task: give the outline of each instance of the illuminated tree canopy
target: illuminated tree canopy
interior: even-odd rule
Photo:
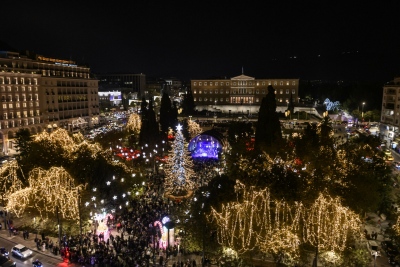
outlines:
[[[48,217],[50,214],[55,215],[58,208],[62,218],[75,220],[79,219],[78,202],[79,191],[84,190],[84,185],[75,186],[74,179],[62,168],[54,167],[49,170],[46,170],[39,168],[34,169],[30,174],[28,179],[29,183],[29,186],[23,189],[16,191],[8,196],[7,210],[14,212],[17,216],[21,216],[27,208],[32,208],[38,210],[42,217]]]
[[[360,220],[358,215],[343,206],[338,198],[325,197],[322,193],[311,206],[305,206],[300,202],[290,204],[284,201],[279,201],[272,199],[268,188],[260,189],[253,187],[248,188],[238,181],[236,187],[237,201],[223,204],[219,212],[213,207],[208,218],[218,226],[217,232],[218,242],[223,246],[232,248],[241,254],[254,250],[259,250],[265,253],[281,254],[289,258],[294,259],[298,257],[297,248],[303,243],[307,243],[326,251],[342,252],[346,247],[348,234],[357,238],[361,237]]]

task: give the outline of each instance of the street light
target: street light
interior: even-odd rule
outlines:
[[[378,254],[378,253],[379,252],[375,251],[372,253],[374,257],[374,267],[376,267],[376,258]]]
[[[287,122],[289,120],[290,110],[286,110],[285,113],[285,117],[287,118]]]
[[[363,111],[365,103],[364,101],[362,104],[362,119],[364,122],[364,115]]]

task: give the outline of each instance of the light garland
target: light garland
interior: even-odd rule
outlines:
[[[238,197],[236,202],[232,202],[222,205],[220,213],[213,207],[208,219],[215,222],[218,227],[217,234],[218,241],[221,245],[235,249],[240,254],[259,248],[263,253],[283,253],[288,258],[294,259],[298,257],[297,249],[301,242],[310,244],[324,250],[335,251],[343,251],[346,246],[347,234],[352,234],[357,237],[361,237],[361,221],[358,216],[347,208],[342,206],[339,198],[326,197],[321,193],[312,206],[308,208],[304,207],[302,203],[295,203],[291,205],[283,201],[272,200],[268,188],[258,190],[254,187],[247,188],[237,180],[235,188]]]
[[[0,186],[4,199],[7,199],[9,195],[23,188],[23,185],[18,176],[17,172],[20,172],[22,176],[23,175],[22,171],[19,166],[16,159],[5,163],[0,167]]]
[[[128,121],[126,125],[126,128],[127,130],[132,132],[137,135],[140,133],[141,127],[142,125],[141,118],[138,114],[134,113],[130,115]]]
[[[194,121],[191,120],[187,120],[188,128],[189,135],[191,139],[202,133],[203,131],[199,124]]]
[[[7,205],[7,209],[13,212],[18,216],[21,216],[25,210],[28,207],[37,209],[42,217],[48,217],[49,214],[56,214],[57,208],[62,218],[67,219],[77,220],[79,216],[78,204],[79,192],[83,190],[85,186],[81,185],[75,186],[73,178],[66,172],[64,168],[57,167],[53,167],[49,170],[45,170],[41,168],[36,168],[31,171],[28,179],[29,183],[29,187],[23,189],[15,192],[9,196],[9,201]]]

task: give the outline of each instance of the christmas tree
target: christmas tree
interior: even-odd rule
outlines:
[[[180,124],[177,126],[177,130],[175,134],[175,140],[173,141],[172,148],[169,152],[165,170],[166,175],[165,180],[165,190],[168,194],[176,196],[184,196],[194,189],[196,185],[194,180],[193,163],[189,153],[187,149],[187,145],[184,139],[182,132],[182,127]]]

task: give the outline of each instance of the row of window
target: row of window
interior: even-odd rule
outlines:
[[[36,78],[30,79],[32,78],[28,78],[20,77],[21,78],[16,77],[10,78],[12,77],[0,77],[0,84],[21,84],[34,85],[38,85],[38,81]]]
[[[12,87],[10,86],[1,86],[0,89],[1,92],[7,92],[5,91],[9,92],[14,91],[12,92],[19,92],[19,88],[21,88],[21,91],[23,92],[27,91],[26,90],[30,92],[32,91],[32,87],[30,86],[29,86],[26,88],[25,86],[18,87],[14,87],[14,90],[12,90]],[[33,91],[37,92],[39,88],[35,87],[34,86]]]
[[[1,123],[0,124],[0,129],[4,129],[17,127],[30,125],[33,124],[40,124],[40,119],[36,119],[32,118],[31,119],[27,119],[14,121],[5,121]]]
[[[215,103],[213,104],[217,105],[218,103],[247,103],[251,104],[253,103],[252,99],[254,98],[251,97],[237,97],[225,98],[225,102],[224,102],[224,98],[206,98],[199,97],[198,100],[199,101]],[[277,101],[282,103],[285,100],[282,98],[278,98]],[[258,97],[255,98],[255,103],[259,103],[260,101]],[[289,103],[289,99],[287,97],[284,102]],[[198,98],[194,97],[194,101],[197,101],[197,99]]]
[[[8,112],[10,113],[4,113],[2,117],[2,118],[6,120],[8,119],[21,118],[21,112],[15,112],[16,116],[14,118],[14,113],[12,112]],[[37,109],[35,113],[32,109],[30,112],[29,110],[29,116],[32,117],[36,114],[36,116],[40,116],[40,112]],[[22,117],[28,117],[28,112],[23,110]]]
[[[17,101],[16,102],[20,101],[20,98],[19,95],[14,96],[14,98],[13,99],[12,95],[8,95],[8,97],[2,96],[1,101],[2,99],[2,102],[8,101],[7,102]],[[22,99],[21,101],[30,101],[35,100],[33,101],[38,101],[39,99],[37,94],[36,93],[32,99],[32,95],[28,95],[28,98],[24,93],[21,98]]]
[[[204,93],[205,94],[209,94],[207,93],[213,94],[213,92],[216,94],[223,94],[225,90],[226,95],[227,94],[230,94],[230,90],[218,89],[220,90],[217,89],[213,90],[198,90],[199,95],[200,94]],[[242,94],[252,94],[254,90],[250,89],[244,88],[239,88],[237,89],[232,89],[232,94],[237,94],[235,93]],[[285,92],[287,94],[293,93],[291,94],[296,94],[296,89],[291,89],[291,91],[290,93],[290,89],[286,89]],[[256,94],[260,94],[260,90],[256,88],[255,93]],[[261,94],[266,94],[266,90],[264,88],[262,91],[261,89]],[[280,88],[279,93],[280,94],[284,94],[284,90]],[[196,94],[197,94],[197,90],[194,90],[193,93]],[[275,94],[277,94],[277,90],[275,90]]]
[[[261,86],[269,85],[273,85],[277,86],[278,85],[278,81],[262,81],[264,82],[256,81],[257,82],[249,81],[239,81],[237,82],[232,82],[233,87],[234,86],[239,85],[250,85],[250,86],[254,85],[258,86],[263,85]],[[230,81],[227,82],[199,82],[198,81],[198,85],[201,86],[207,86],[209,83],[209,86],[223,86],[224,84],[225,83],[226,86],[230,86]],[[291,84],[292,86],[296,85],[296,82],[294,81],[293,80],[290,84],[290,81],[281,81],[280,80],[279,85],[283,86],[284,85],[288,86]],[[197,82],[193,82],[194,86],[197,86]]]
[[[2,106],[3,109],[6,109],[8,107],[9,109],[13,109],[14,108],[14,104],[12,103],[8,103],[10,104],[3,103]],[[22,103],[22,107],[26,108],[27,106],[32,107],[33,107],[33,102],[29,102],[28,104],[28,106],[26,102]],[[20,103],[15,103],[15,108],[20,108]],[[39,107],[39,102],[35,102],[35,106],[38,107]]]

